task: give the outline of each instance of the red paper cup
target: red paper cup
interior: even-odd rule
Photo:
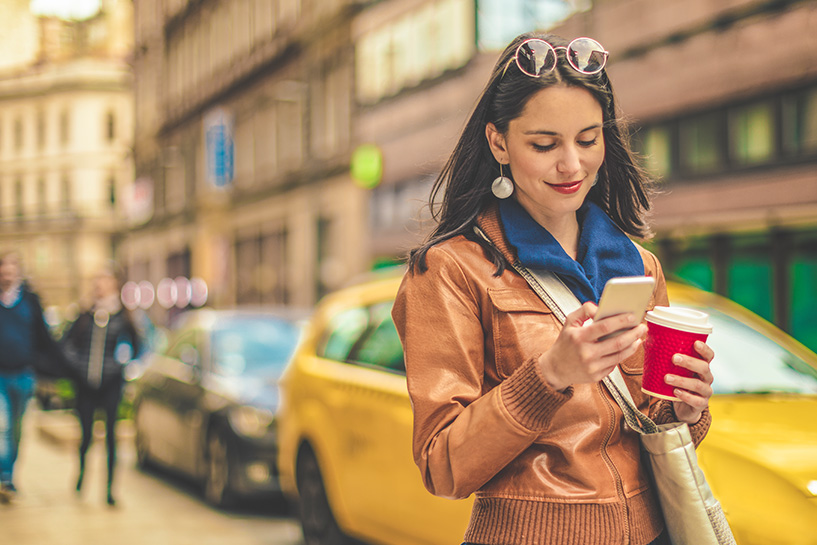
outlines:
[[[700,357],[693,344],[698,340],[705,342],[712,329],[707,313],[687,308],[657,306],[651,311],[647,313],[648,333],[645,345],[644,369],[641,388],[644,393],[663,399],[680,401],[674,394],[675,386],[665,383],[665,375],[672,374],[688,378],[694,376],[693,372],[683,367],[679,367],[672,363],[672,357],[676,354],[683,354],[698,358]]]

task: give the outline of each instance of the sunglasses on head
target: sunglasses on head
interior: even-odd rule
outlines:
[[[557,50],[565,50],[565,57],[569,65],[578,72],[590,75],[599,73],[605,67],[609,53],[595,40],[585,37],[580,37],[573,40],[566,46],[555,47],[543,40],[538,38],[528,39],[519,45],[513,57],[508,62],[502,76],[514,59],[520,71],[531,77],[537,77],[550,72],[554,69],[557,63]]]

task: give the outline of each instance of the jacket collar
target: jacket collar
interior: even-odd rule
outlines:
[[[505,235],[500,216],[498,202],[492,202],[477,218],[477,226],[490,243],[495,247],[510,264],[516,263],[518,259],[515,249],[509,244]]]

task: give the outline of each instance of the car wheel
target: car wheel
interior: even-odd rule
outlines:
[[[335,519],[329,504],[319,466],[315,455],[310,450],[306,450],[301,453],[298,460],[296,477],[299,496],[299,509],[305,545],[349,545],[355,542],[342,532]]]
[[[204,495],[207,502],[214,506],[222,508],[229,506],[231,502],[229,487],[230,468],[227,444],[218,432],[212,432],[208,438],[207,445],[207,469],[204,486]]]

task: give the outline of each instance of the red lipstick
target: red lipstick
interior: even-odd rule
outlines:
[[[582,184],[582,179],[577,181],[571,182],[564,184],[547,184],[555,191],[562,194],[572,194],[576,192],[580,189]]]

